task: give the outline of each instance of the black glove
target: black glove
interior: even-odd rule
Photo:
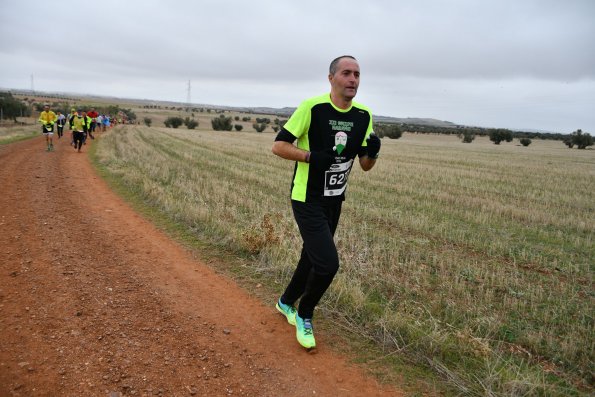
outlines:
[[[319,151],[311,152],[309,160],[310,165],[315,168],[321,170],[328,170],[334,162],[335,158],[333,154],[332,150],[327,150],[323,151]]]
[[[381,142],[377,135],[373,134],[372,132],[367,140],[367,157],[371,158],[372,159],[377,159],[379,154],[379,151],[381,146]]]

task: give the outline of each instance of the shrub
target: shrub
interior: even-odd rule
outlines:
[[[246,122],[251,120],[251,117],[246,116],[242,118],[242,121]]]
[[[180,126],[184,123],[184,120],[180,117],[168,117],[164,123],[166,127],[171,128],[177,128]]]
[[[199,124],[199,122],[194,119],[191,119],[187,117],[186,118],[184,121],[184,123],[188,129],[195,129]]]
[[[386,137],[392,139],[399,139],[402,135],[402,131],[400,127],[396,124],[382,124],[378,123],[373,126],[375,132],[377,136],[381,138]]]
[[[239,124],[235,124],[234,127],[236,131],[241,131],[243,128],[243,126]]]
[[[253,126],[254,129],[259,133],[263,132],[266,129],[267,125],[266,123],[254,123]]]
[[[530,145],[532,143],[531,139],[524,137],[519,140],[522,145],[526,147]]]
[[[222,113],[220,116],[211,120],[213,130],[218,131],[231,131],[233,127],[232,124],[232,118],[230,117],[225,117]]]
[[[499,145],[502,141],[511,142],[513,139],[512,134],[510,130],[502,129],[495,129],[490,132],[489,136],[491,141],[495,143],[493,144]]]
[[[149,127],[150,127],[152,123],[152,119],[148,117],[145,117],[143,120],[145,125]]]
[[[464,131],[457,136],[460,138],[461,138],[463,143],[471,143],[475,138],[475,134],[471,131]]]
[[[130,109],[120,109],[121,112],[125,115],[127,119],[131,121],[136,120],[137,117],[135,113]]]
[[[579,130],[574,131],[571,135],[564,140],[564,142],[569,148],[573,148],[575,144],[578,149],[587,149],[585,148],[594,144],[593,137],[588,133],[584,133],[581,129],[577,129]]]

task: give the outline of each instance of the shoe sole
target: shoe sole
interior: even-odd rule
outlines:
[[[286,314],[280,307],[277,302],[277,304],[275,306],[278,311],[283,315],[285,316],[287,321],[290,325],[295,326],[295,318],[291,318],[286,315]]]

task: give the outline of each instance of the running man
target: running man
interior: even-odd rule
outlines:
[[[109,115],[105,115],[104,114],[102,123],[103,121],[102,131],[105,132],[107,128],[110,128],[110,117]]]
[[[97,122],[97,118],[99,115],[95,108],[91,108],[91,109],[87,114],[87,116],[91,119],[89,127],[89,135],[93,140],[94,138],[93,131],[94,133],[96,128]]]
[[[102,130],[103,116],[102,114],[99,114],[96,119],[96,129],[97,131],[101,131]]]
[[[42,123],[42,134],[46,137],[47,151],[53,151],[53,138],[54,124],[57,118],[56,114],[50,110],[50,106],[46,103],[43,108],[44,109],[40,114],[39,118],[39,122]]]
[[[88,129],[86,117],[83,114],[82,109],[78,109],[76,113],[70,118],[70,124],[72,128],[73,134],[74,148],[80,153],[83,145],[84,139]]]
[[[75,108],[71,108],[71,110],[70,114],[68,118],[69,127],[70,131],[71,139],[70,145],[73,146],[74,146],[74,138],[73,127],[72,122],[73,118],[77,113]]]
[[[66,123],[66,116],[59,111],[57,113],[57,121],[56,121],[58,137],[60,139],[63,135],[63,130]]]
[[[82,116],[85,122],[86,128],[83,139],[83,145],[86,145],[86,141],[89,134],[90,136],[90,131],[92,120],[90,117],[88,117],[87,113],[83,111],[82,114]],[[91,138],[94,139],[94,138],[91,134]]]
[[[291,280],[276,304],[276,308],[285,316],[290,324],[295,325],[297,341],[306,349],[316,348],[312,322],[315,308],[331,283],[339,268],[339,257],[333,238],[338,224],[348,179],[355,157],[359,157],[360,167],[365,171],[372,169],[377,160],[381,144],[380,140],[372,131],[372,112],[366,107],[354,101],[360,81],[360,69],[356,58],[346,55],[331,61],[328,78],[332,92],[305,100],[299,106],[278,134],[272,147],[272,152],[279,157],[296,162],[291,187],[291,202],[293,213],[303,241],[301,256]],[[294,306],[299,299],[299,307]]]

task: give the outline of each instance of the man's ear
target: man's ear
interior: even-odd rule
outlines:
[[[331,82],[332,84],[333,75],[329,73],[328,78],[329,82]]]

